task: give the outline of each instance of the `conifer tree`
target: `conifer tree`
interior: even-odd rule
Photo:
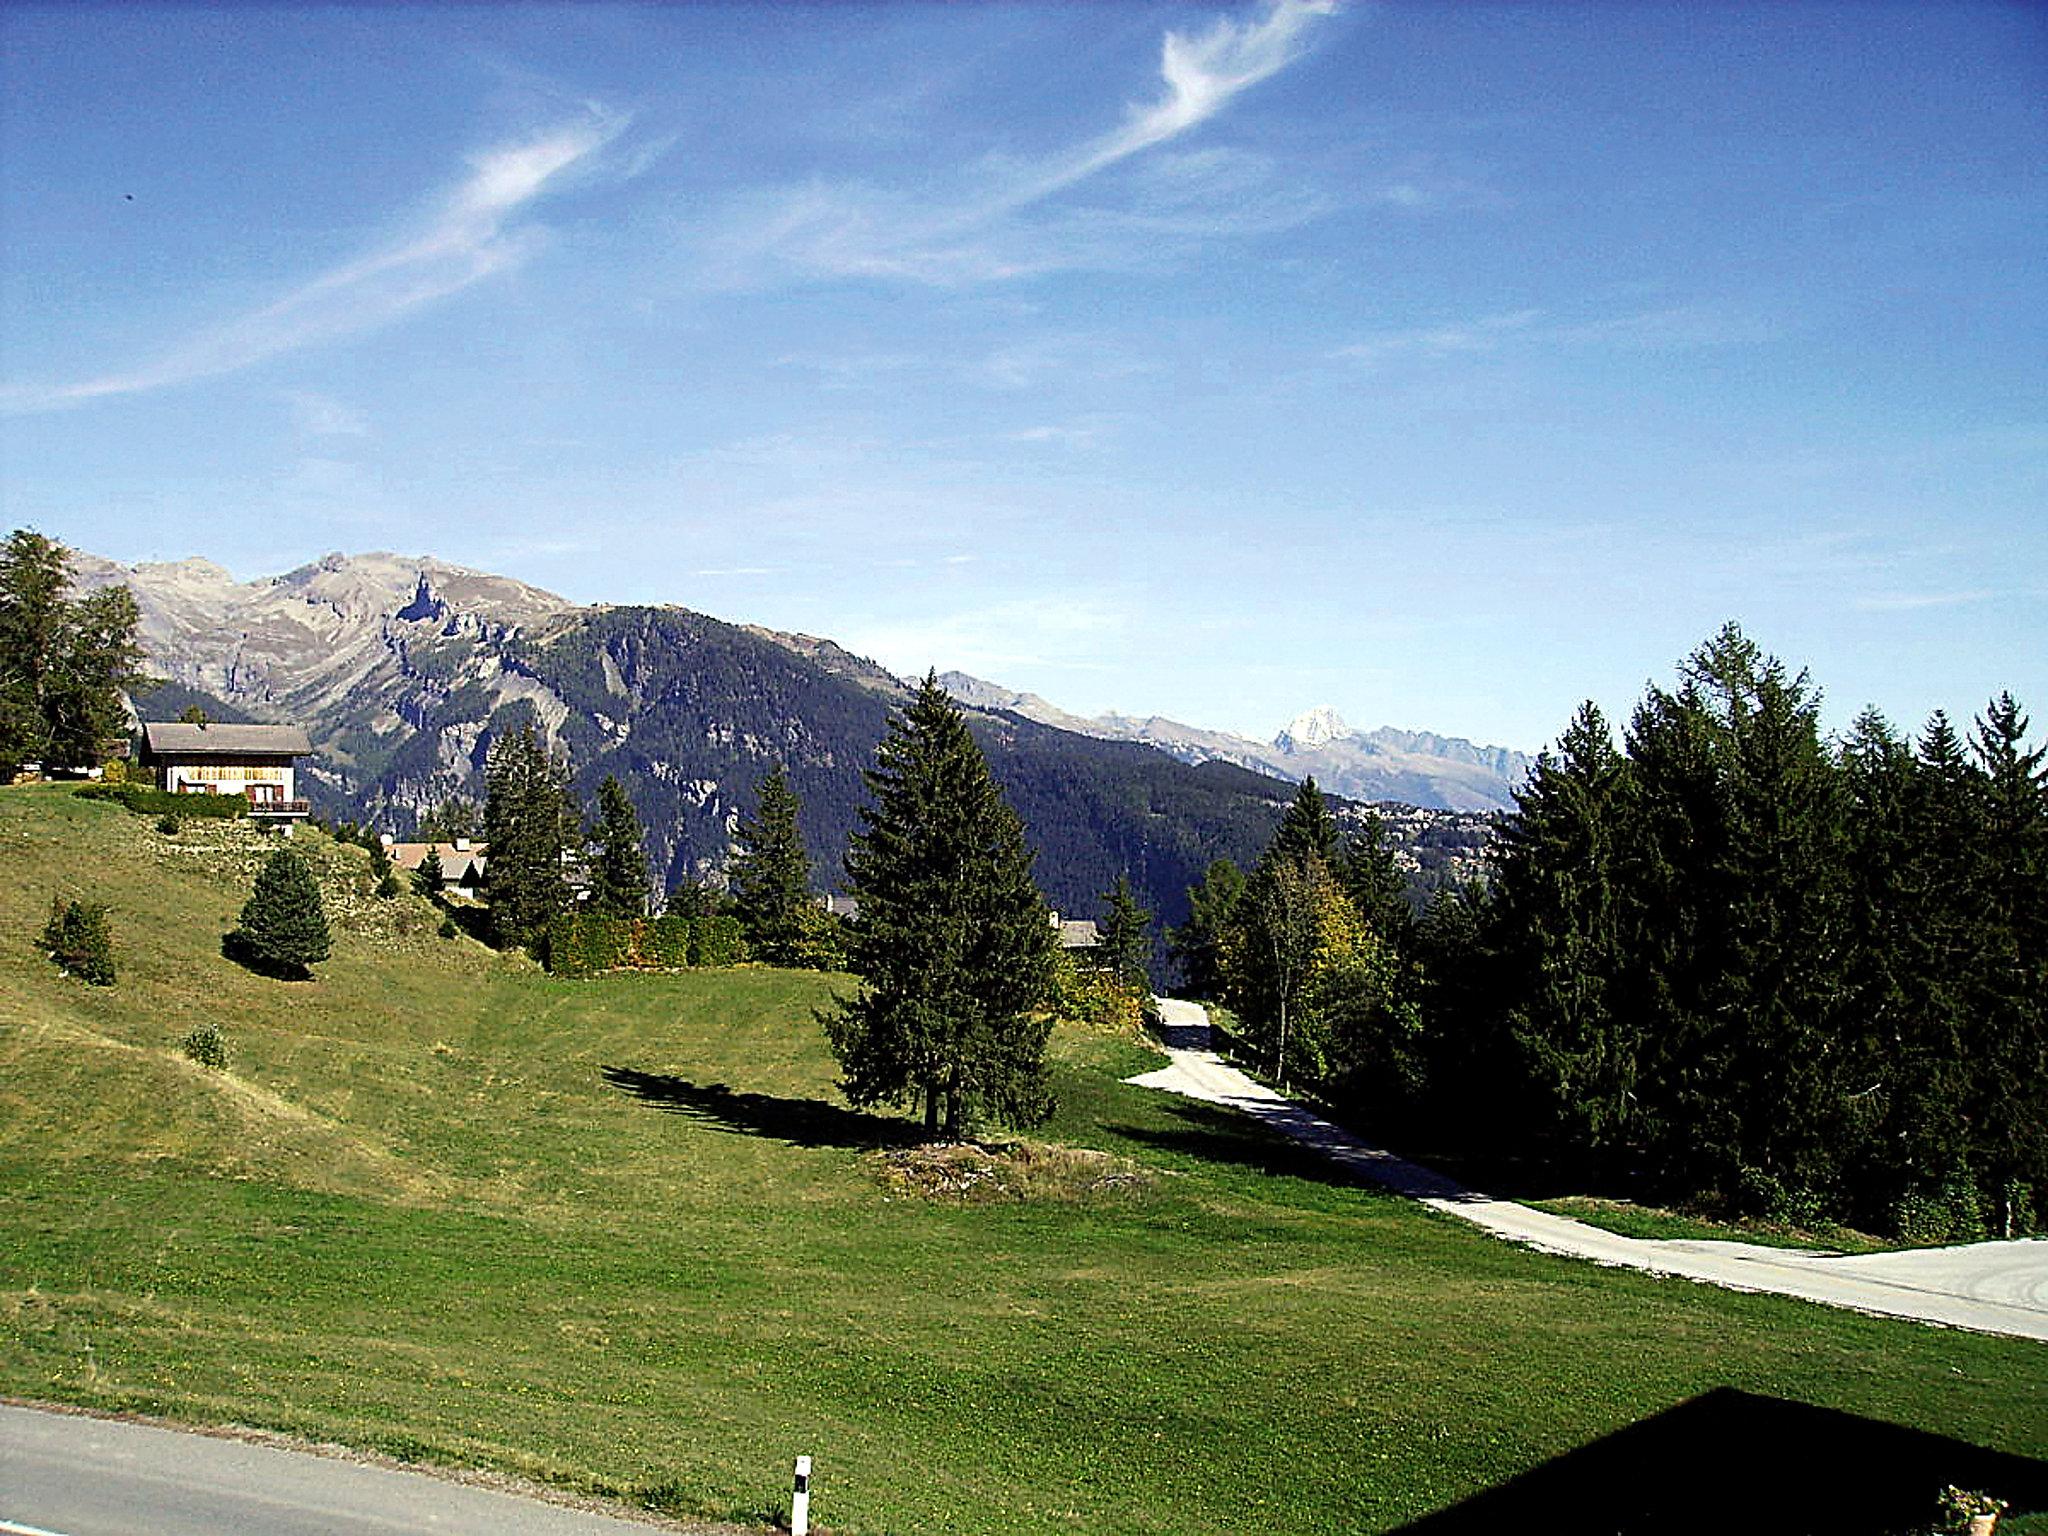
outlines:
[[[860,919],[852,926],[851,967],[864,983],[859,994],[821,1015],[853,1103],[921,1103],[927,1137],[955,1139],[976,1115],[1025,1126],[1044,1118],[1051,1106],[1043,1055],[1051,1021],[1043,1010],[1056,949],[1049,911],[1030,877],[1031,858],[1018,817],[1005,803],[964,720],[933,674],[927,676],[904,713],[892,717],[866,781],[873,799],[846,858],[849,883],[860,904]]]
[[[1406,895],[1406,883],[1386,835],[1384,823],[1376,813],[1367,811],[1361,829],[1345,840],[1334,869],[1341,887],[1370,929],[1383,940],[1405,949],[1412,936],[1414,920]]]
[[[1195,997],[1221,1000],[1230,972],[1230,953],[1241,930],[1240,906],[1246,886],[1246,877],[1230,859],[1220,858],[1208,865],[1199,882],[1188,890],[1190,913],[1187,922],[1169,931],[1168,947],[1180,965],[1183,983]]]
[[[319,885],[307,861],[294,850],[285,847],[272,853],[257,875],[253,890],[241,913],[235,938],[246,955],[263,967],[287,976],[305,977],[310,966],[329,957],[330,936]]]
[[[444,868],[437,845],[430,845],[415,872],[415,885],[418,892],[432,900],[442,895],[446,877]]]
[[[774,964],[788,966],[802,963],[811,926],[807,921],[812,895],[809,861],[799,826],[800,801],[789,785],[785,769],[779,764],[757,787],[755,813],[740,820],[730,882],[750,952]]]
[[[562,863],[575,819],[564,771],[551,760],[530,718],[516,730],[498,734],[490,745],[486,766],[487,797],[484,818],[489,848],[486,878],[492,926],[500,946],[538,944],[552,919],[570,904]]]
[[[1965,1045],[1975,1067],[1971,1109],[1984,1188],[2003,1236],[2015,1235],[2022,1205],[2035,1192],[2048,1196],[2048,768],[2048,749],[2026,749],[2028,719],[2008,692],[1993,700],[1973,731],[1972,748],[1980,770],[1984,960],[1973,992],[1972,1031]]]
[[[1153,915],[1140,904],[1127,876],[1120,873],[1115,883],[1105,895],[1105,915],[1101,930],[1102,956],[1106,967],[1119,983],[1143,995],[1150,993],[1149,968],[1152,952],[1151,924]]]
[[[607,774],[599,785],[596,826],[592,830],[598,853],[591,874],[591,909],[602,914],[630,918],[647,915],[649,879],[642,827],[629,795],[615,776]]]
[[[1632,1134],[1639,1045],[1632,1018],[1612,998],[1621,961],[1616,860],[1621,840],[1625,770],[1604,717],[1590,701],[1582,705],[1553,752],[1541,753],[1517,800],[1517,813],[1501,827],[1495,858],[1494,911],[1511,998],[1508,1023],[1551,1118],[1572,1142],[1589,1149],[1615,1149]]]

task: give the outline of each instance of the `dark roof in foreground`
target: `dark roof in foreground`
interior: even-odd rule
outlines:
[[[311,755],[312,749],[305,730],[297,726],[258,724],[210,724],[203,726],[185,722],[143,722],[143,730],[149,751],[159,754],[276,754]]]

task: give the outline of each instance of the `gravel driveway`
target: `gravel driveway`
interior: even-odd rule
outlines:
[[[1358,1175],[1506,1238],[1548,1252],[1741,1290],[1779,1294],[1833,1306],[2048,1342],[2048,1238],[1864,1255],[1830,1255],[1726,1241],[1632,1238],[1465,1188],[1441,1174],[1372,1147],[1224,1063],[1211,1048],[1206,1011],[1194,1002],[1160,999],[1169,1065],[1127,1081],[1236,1109],[1319,1151]]]

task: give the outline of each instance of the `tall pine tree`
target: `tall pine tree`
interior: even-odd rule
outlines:
[[[569,906],[570,894],[562,865],[577,819],[568,794],[566,772],[553,761],[529,717],[516,729],[495,736],[487,754],[484,824],[487,841],[486,890],[494,935],[501,946],[538,944],[551,920]]]
[[[1152,955],[1151,914],[1138,900],[1126,874],[1119,874],[1116,882],[1104,896],[1105,912],[1100,932],[1104,964],[1119,983],[1141,994],[1149,993],[1149,967]]]
[[[928,674],[905,713],[891,718],[874,767],[864,775],[873,800],[847,854],[847,873],[861,913],[852,930],[851,968],[863,983],[860,992],[821,1016],[845,1076],[842,1087],[855,1105],[889,1102],[922,1105],[927,1137],[957,1139],[971,1120],[983,1116],[1013,1124],[1035,1124],[1051,1107],[1043,1053],[1051,1022],[1043,1010],[1056,944],[1046,904],[1030,879],[1031,858],[1019,819],[1005,803],[963,718],[934,676]]]
[[[790,786],[785,769],[780,764],[757,786],[755,813],[740,820],[729,882],[751,954],[775,964],[788,966],[803,963],[812,895],[809,861],[799,826],[800,801]]]
[[[614,775],[607,774],[600,783],[597,799],[597,819],[591,833],[597,852],[591,869],[591,910],[608,915],[627,918],[642,917],[647,913],[649,884],[643,829],[629,795]]]

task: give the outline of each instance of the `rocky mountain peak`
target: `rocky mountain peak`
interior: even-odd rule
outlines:
[[[1283,752],[1312,751],[1350,734],[1350,729],[1337,713],[1329,706],[1317,706],[1296,717],[1274,738],[1274,746]]]

